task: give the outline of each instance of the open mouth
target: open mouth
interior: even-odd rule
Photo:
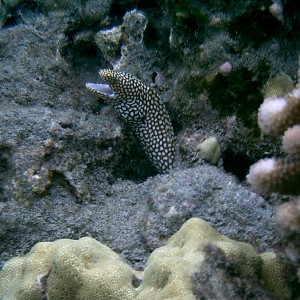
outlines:
[[[86,87],[91,91],[98,94],[106,96],[111,97],[111,98],[115,96],[114,92],[110,87],[108,84],[94,83],[86,83]]]

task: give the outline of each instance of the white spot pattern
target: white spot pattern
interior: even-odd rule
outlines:
[[[140,141],[147,155],[156,169],[161,173],[167,173],[172,167],[175,155],[174,142],[174,134],[172,125],[168,114],[164,105],[156,92],[142,83],[141,81],[129,74],[112,70],[101,70],[99,74],[102,79],[107,82],[114,93],[113,98],[107,94],[93,89],[92,87],[88,87],[91,91],[95,92],[115,108],[118,112],[121,118],[130,123],[134,132]]]

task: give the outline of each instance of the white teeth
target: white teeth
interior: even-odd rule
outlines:
[[[114,97],[114,92],[110,87],[108,84],[100,84],[90,83],[86,83],[86,87],[91,90],[98,93],[104,94],[110,97]]]

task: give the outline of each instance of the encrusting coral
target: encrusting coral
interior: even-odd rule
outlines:
[[[280,261],[275,254],[264,254],[260,255],[248,244],[232,240],[220,234],[205,221],[200,219],[192,218],[185,223],[179,231],[170,238],[166,245],[155,250],[150,256],[143,276],[129,266],[114,252],[94,239],[86,237],[78,240],[68,240],[64,239],[53,242],[37,243],[26,256],[14,258],[7,262],[0,274],[0,298],[4,300],[29,300],[41,299],[58,300],[62,299],[93,300],[101,299],[105,300],[114,299],[146,300],[150,299],[197,300],[199,293],[205,294],[205,289],[200,291],[196,274],[202,274],[202,276],[214,276],[217,282],[211,282],[214,296],[204,299],[212,299],[216,295],[221,295],[222,299],[230,289],[230,295],[238,295],[238,291],[241,287],[233,285],[228,288],[231,277],[243,277],[246,283],[254,278],[265,283],[265,287],[276,296],[285,299],[290,298],[291,293],[285,279],[284,268]],[[229,272],[226,278],[214,270],[206,268],[208,253],[211,248],[221,255],[223,262],[230,267],[234,266],[234,275]],[[261,284],[260,289],[268,295]],[[212,295],[211,291],[206,295]]]

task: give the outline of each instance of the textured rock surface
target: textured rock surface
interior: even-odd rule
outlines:
[[[12,201],[5,203],[1,203],[0,229],[0,233],[2,241],[0,245],[1,261],[6,260],[13,252],[20,253],[31,248],[36,243],[40,241],[51,241],[60,238],[78,238],[84,236],[91,236],[108,245],[137,267],[142,267],[148,252],[141,237],[141,234],[145,211],[145,206],[143,200],[145,196],[144,188],[129,182],[124,182],[111,186],[109,190],[104,190],[101,196],[101,182],[99,188],[98,200],[93,203],[79,203],[74,200],[74,196],[68,190],[64,184],[54,184],[42,201],[38,200],[31,203],[27,208],[22,204]]]
[[[196,168],[175,171],[168,175],[162,175],[151,178],[140,184],[122,181],[109,186],[99,179],[98,189],[94,191],[96,200],[89,202],[78,203],[64,182],[59,183],[59,178],[45,196],[32,202],[26,207],[21,203],[13,201],[2,203],[0,219],[1,223],[1,233],[5,242],[0,244],[3,259],[8,257],[7,250],[14,251],[26,250],[40,240],[52,240],[63,237],[70,238],[80,237],[86,235],[91,236],[103,242],[116,251],[138,268],[142,266],[149,252],[162,245],[174,233],[178,230],[185,221],[191,217],[200,217],[211,223],[219,231],[230,238],[250,243],[260,251],[274,248],[279,242],[273,217],[273,210],[263,199],[236,183],[236,179],[213,166],[203,165]]]
[[[12,198],[26,205],[31,200],[46,193],[57,179],[61,184],[65,184],[71,193],[80,201],[90,200],[93,189],[92,185],[96,182],[102,182],[100,189],[104,193],[108,189],[110,172],[102,166],[104,162],[112,167],[118,163],[117,149],[122,139],[121,126],[112,123],[107,117],[101,115],[97,116],[89,115],[71,110],[60,111],[43,107],[10,107],[12,108],[3,107],[0,111],[0,127],[5,128],[0,137],[0,148],[3,156],[2,185],[1,189],[2,197],[8,199]],[[10,176],[5,176],[7,171],[11,171]]]
[[[157,177],[152,180],[148,201],[147,218],[144,234],[148,245],[152,250],[161,245],[170,234],[179,229],[183,222],[191,217],[199,217],[209,222],[223,234],[237,240],[242,240],[251,244],[261,251],[265,250],[271,245],[275,246],[279,239],[268,240],[270,236],[276,236],[276,224],[270,221],[273,217],[273,209],[260,197],[238,184],[235,178],[224,173],[214,166],[203,165],[196,168],[192,168],[175,172],[163,177]]]
[[[30,105],[41,105],[58,109],[77,108],[82,107],[81,101],[84,101],[87,107],[92,104],[90,97],[85,97],[84,92],[81,91],[83,82],[76,76],[76,72],[67,62],[62,55],[62,50],[68,43],[68,38],[63,32],[68,30],[70,18],[68,16],[58,13],[52,13],[50,18],[40,14],[34,14],[29,11],[25,11],[23,16],[24,21],[17,25],[12,27],[3,28],[0,32],[1,48],[1,71],[0,76],[2,84],[1,89],[2,104],[5,103],[9,104],[14,103],[25,106]]]

